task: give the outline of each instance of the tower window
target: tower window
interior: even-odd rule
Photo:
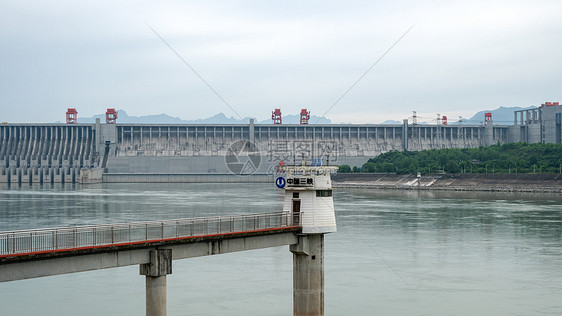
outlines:
[[[316,190],[316,196],[319,197],[331,197],[332,195],[332,190]]]

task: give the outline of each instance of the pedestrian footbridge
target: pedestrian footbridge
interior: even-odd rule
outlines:
[[[11,281],[59,274],[150,263],[150,250],[172,249],[172,260],[194,257],[293,244],[297,243],[296,233],[300,231],[297,217],[286,212],[195,218],[89,226],[54,228],[0,232],[0,282]]]
[[[284,212],[196,218],[105,225],[53,228],[0,232],[0,282],[4,282],[78,272],[134,265],[140,265],[140,274],[146,276],[146,315],[166,315],[166,276],[172,273],[172,260],[288,245],[294,257],[294,287],[293,291],[295,315],[323,315],[323,234],[303,235],[299,213]]]

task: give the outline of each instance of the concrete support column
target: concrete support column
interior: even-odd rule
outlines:
[[[167,314],[166,293],[166,275],[157,277],[146,276],[146,316],[152,316],[161,315],[163,316]]]
[[[491,120],[489,120],[485,126],[484,129],[484,145],[486,146],[490,146],[494,144],[494,138],[493,131],[494,133],[493,126],[493,121]]]
[[[324,249],[323,245],[324,239],[324,234],[308,234],[298,236],[298,243],[290,246],[290,250],[293,254],[293,314],[297,316],[304,315],[324,315],[324,274],[323,259]]]
[[[140,265],[140,274],[146,276],[146,316],[165,316],[167,312],[166,303],[166,275],[172,273],[172,249],[159,249],[150,251],[150,263]]]
[[[256,142],[255,141],[255,134],[254,129],[255,131],[254,124],[254,119],[249,119],[249,141],[252,143]]]
[[[102,139],[101,134],[101,123],[99,118],[96,118],[95,123],[95,135],[94,133],[95,142],[96,146],[95,151],[98,155],[101,155],[102,142],[101,139]]]
[[[403,122],[402,138],[403,150],[408,150],[408,119],[404,119]]]

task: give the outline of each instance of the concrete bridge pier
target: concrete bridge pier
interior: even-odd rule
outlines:
[[[295,316],[308,315],[324,315],[324,269],[323,265],[324,255],[324,234],[306,234],[298,236],[298,243],[290,246],[290,250],[293,254],[293,313]]]
[[[146,276],[146,316],[165,316],[167,312],[166,299],[166,275],[172,273],[172,249],[158,249],[150,251],[150,262],[145,264],[140,264],[140,274]]]

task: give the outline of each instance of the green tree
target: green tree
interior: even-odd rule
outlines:
[[[445,172],[450,173],[458,173],[460,170],[458,163],[454,162],[456,161],[448,160],[445,164],[444,168]]]
[[[340,165],[338,168],[338,172],[341,173],[350,173],[351,171],[351,167],[348,165],[347,165],[343,164],[345,165]]]

